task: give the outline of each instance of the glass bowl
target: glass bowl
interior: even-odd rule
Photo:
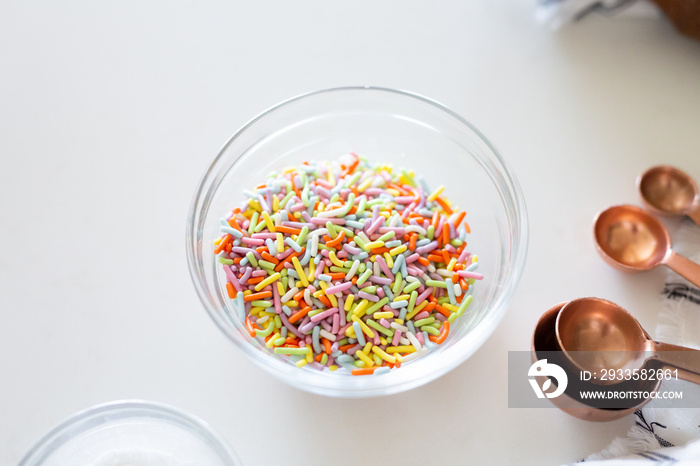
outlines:
[[[20,461],[19,466],[103,466],[119,464],[142,464],[170,466],[200,464],[215,466],[235,466],[241,464],[234,452],[214,430],[200,419],[173,407],[139,400],[128,400],[101,404],[77,413],[46,434]]]
[[[343,397],[361,397],[391,394],[417,387],[439,377],[464,361],[481,346],[503,317],[524,266],[528,234],[525,202],[515,175],[490,141],[471,124],[444,106],[421,96],[397,90],[367,87],[322,90],[293,98],[262,113],[234,134],[208,168],[197,187],[187,221],[187,255],[190,272],[198,295],[213,321],[254,363],[288,384],[318,394]],[[475,288],[469,311],[450,326],[450,334],[445,342],[423,356],[381,375],[353,376],[345,371],[320,371],[311,367],[298,368],[292,362],[272,353],[261,340],[251,338],[236,313],[234,301],[228,298],[224,273],[213,252],[213,241],[220,236],[219,219],[244,200],[242,191],[263,182],[269,173],[299,164],[304,160],[333,160],[351,152],[365,156],[372,162],[410,169],[423,176],[431,187],[445,186],[445,194],[456,206],[466,210],[471,232],[467,237],[468,249],[479,256],[479,272],[485,276]]]

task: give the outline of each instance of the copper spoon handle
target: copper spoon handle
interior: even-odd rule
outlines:
[[[668,267],[698,287],[700,287],[700,265],[670,250],[670,253],[664,259],[663,263]]]
[[[695,202],[690,210],[687,215],[698,225],[700,226],[700,203],[696,202]]]
[[[678,378],[700,385],[700,350],[693,349],[688,347],[653,341],[653,349],[655,354],[652,358],[667,367],[678,368]]]

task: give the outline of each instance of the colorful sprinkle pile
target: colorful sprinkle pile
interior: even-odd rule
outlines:
[[[274,353],[292,358],[298,367],[307,366],[334,371],[342,367],[356,375],[381,374],[415,358],[446,339],[452,322],[464,314],[471,302],[474,282],[484,277],[476,271],[478,258],[467,252],[465,238],[470,231],[463,211],[455,210],[443,194],[443,185],[431,192],[423,179],[405,170],[395,171],[389,166],[372,166],[364,159],[351,153],[332,165],[326,162],[308,163],[270,176],[253,191],[245,190],[246,202],[221,220],[222,236],[215,241],[215,251],[227,278],[226,287],[230,298],[235,300],[238,316],[251,336],[261,338]]]

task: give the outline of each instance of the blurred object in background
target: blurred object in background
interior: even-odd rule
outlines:
[[[590,13],[595,13],[607,16],[642,17],[660,17],[660,8],[682,34],[700,40],[700,0],[580,0],[538,0],[538,6],[535,17],[541,22],[547,24],[553,29],[558,29],[570,23],[576,22]]]

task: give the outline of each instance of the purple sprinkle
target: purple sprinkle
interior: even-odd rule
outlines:
[[[384,277],[370,276],[369,279],[370,281],[383,285],[388,285],[392,283],[393,282],[391,279]]]
[[[373,302],[377,302],[379,301],[379,297],[375,295],[361,291],[358,293],[358,297],[366,299]]]
[[[423,293],[419,294],[416,300],[416,305],[420,304],[423,301],[428,298],[429,295],[433,293],[434,289],[433,287],[428,287]]]
[[[432,251],[438,247],[438,245],[437,241],[433,241],[428,244],[427,245],[416,248],[415,252],[422,255],[428,253]]]

